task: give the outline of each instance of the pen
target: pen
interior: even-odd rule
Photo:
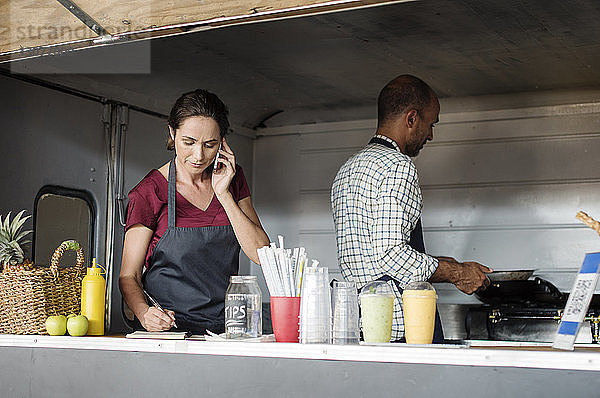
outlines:
[[[155,299],[151,296],[149,294],[145,289],[142,289],[144,293],[154,306],[160,310],[162,312],[168,315],[166,312]],[[175,328],[178,328],[174,320],[173,324]]]

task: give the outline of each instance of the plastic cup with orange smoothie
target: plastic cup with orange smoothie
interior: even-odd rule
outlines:
[[[435,289],[428,282],[411,282],[404,290],[402,295],[405,333],[406,342],[410,344],[431,344],[433,339],[435,320],[435,315],[437,296]]]

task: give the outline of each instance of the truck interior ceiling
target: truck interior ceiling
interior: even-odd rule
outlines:
[[[558,0],[521,2],[467,1],[432,0],[411,2],[216,29],[147,41],[93,48],[59,56],[48,56],[6,64],[13,72],[34,75],[42,79],[165,114],[179,94],[199,85],[217,91],[230,107],[233,125],[249,128],[372,118],[377,89],[398,73],[412,73],[425,78],[442,98],[596,87],[599,81],[600,44],[599,7],[594,1],[577,1],[566,3]]]
[[[52,54],[52,46],[40,47],[39,56],[20,59],[18,52],[0,64],[1,146],[6,154],[0,160],[3,195],[0,214],[36,209],[36,262],[43,257],[38,251],[51,252],[53,243],[43,243],[40,227],[52,235],[62,233],[55,224],[71,216],[71,228],[86,240],[86,261],[96,256],[107,269],[110,332],[125,331],[118,282],[128,192],[150,169],[162,166],[173,154],[165,150],[168,112],[176,99],[183,93],[202,87],[217,94],[229,108],[233,133],[230,142],[250,184],[254,205],[272,242],[281,233],[291,247],[305,245],[310,255],[330,267],[331,275],[340,280],[328,192],[339,165],[366,143],[375,130],[377,93],[388,81],[400,74],[413,74],[425,80],[440,97],[441,113],[434,140],[415,161],[424,196],[423,224],[427,249],[433,254],[480,260],[499,269],[531,268],[566,291],[585,251],[594,251],[597,239],[573,218],[579,209],[600,216],[600,22],[600,2],[593,0],[496,1],[492,0],[425,0],[400,2],[364,2],[367,7],[217,27],[201,27],[168,36],[104,45],[100,42],[85,48]],[[440,305],[477,302],[448,286],[440,286]],[[260,269],[242,254],[241,272],[257,275],[265,292]],[[62,187],[57,191],[38,196],[43,186]],[[22,29],[21,34],[39,36],[39,29]]]

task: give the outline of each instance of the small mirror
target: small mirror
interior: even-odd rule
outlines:
[[[85,264],[88,265],[93,254],[93,244],[95,213],[92,198],[89,192],[54,186],[45,186],[39,192],[36,198],[34,212],[34,233],[33,252],[35,265],[49,265],[51,257],[55,250],[64,240],[73,239],[79,242],[85,252]],[[76,262],[76,254],[68,250],[61,259],[61,266],[73,266]]]

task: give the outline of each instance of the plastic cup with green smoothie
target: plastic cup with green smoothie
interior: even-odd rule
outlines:
[[[392,289],[387,283],[380,281],[376,281],[368,284],[363,287],[359,296],[363,336],[365,342],[376,343],[390,343],[393,314],[393,306],[395,297]]]

